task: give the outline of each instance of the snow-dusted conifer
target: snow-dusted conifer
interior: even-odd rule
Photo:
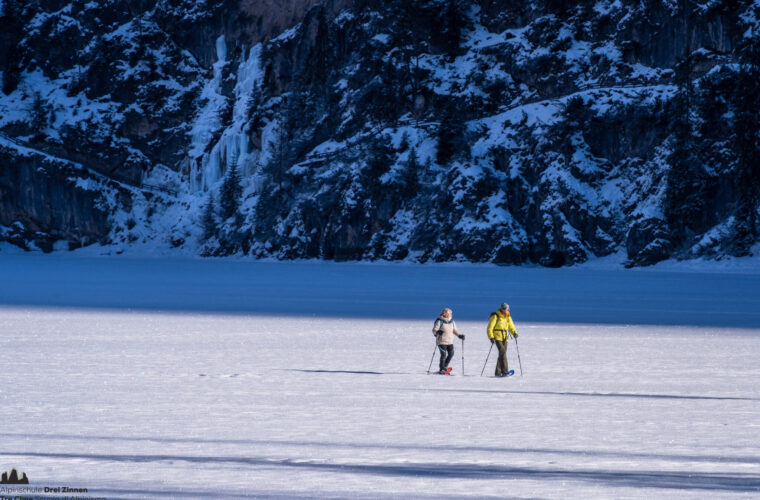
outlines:
[[[705,173],[701,163],[696,156],[696,144],[692,116],[695,103],[695,97],[691,73],[693,65],[691,59],[688,57],[679,62],[676,68],[676,82],[678,86],[678,92],[674,100],[673,144],[668,159],[670,170],[667,177],[665,214],[671,225],[673,243],[677,245],[682,243],[692,234],[698,230],[698,226],[702,224],[702,214],[705,209],[705,200],[704,191],[706,187]]]
[[[417,192],[419,187],[418,172],[420,168],[418,156],[415,148],[413,146],[409,152],[407,162],[406,160],[405,181],[404,185],[405,193],[408,197],[413,197]]]
[[[404,152],[408,150],[410,145],[409,140],[410,140],[409,133],[405,130],[402,134],[401,139],[398,150],[400,152]]]
[[[460,50],[462,39],[462,32],[465,26],[464,20],[466,17],[464,10],[459,0],[449,0],[445,2],[443,10],[441,14],[441,32],[443,47],[447,54],[452,58],[456,56]]]
[[[218,228],[215,213],[215,203],[213,191],[209,193],[207,204],[205,206],[202,218],[203,236],[203,240],[208,240],[216,235]]]
[[[465,128],[461,116],[457,111],[453,104],[448,104],[444,112],[438,131],[438,147],[436,155],[436,160],[439,165],[445,165],[458,153],[462,150],[464,143],[463,135]]]
[[[760,151],[760,118],[757,113],[760,106],[760,90],[757,85],[760,80],[760,47],[755,39],[748,39],[740,48],[739,53],[741,62],[735,81],[735,93],[736,97],[733,130],[737,177],[739,195],[737,211],[733,254],[738,255],[747,255],[755,242],[760,231],[757,212],[760,199],[760,163],[757,158]]]
[[[371,180],[375,181],[390,169],[394,162],[394,152],[389,138],[386,134],[372,139],[368,147],[367,155],[368,157],[368,167],[365,173]]]
[[[43,99],[39,92],[35,92],[33,97],[31,117],[30,126],[32,131],[35,136],[41,136],[49,123],[49,108],[47,104]]]
[[[227,219],[239,215],[239,209],[241,201],[242,191],[242,187],[237,166],[237,158],[233,157],[227,170],[220,192],[220,206],[223,219]]]

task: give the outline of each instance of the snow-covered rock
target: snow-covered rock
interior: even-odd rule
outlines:
[[[753,165],[758,119],[744,110],[760,107],[757,86],[750,83],[757,72],[758,2],[575,1],[327,1],[292,0],[274,10],[268,2],[219,1],[67,3],[40,0],[33,2],[4,1],[0,35],[0,133],[39,153],[74,162],[129,187],[107,210],[109,223],[87,240],[123,249],[145,239],[155,246],[208,255],[244,254],[280,258],[456,260],[567,265],[624,251],[631,266],[672,258],[750,254],[758,238],[758,187]],[[201,236],[202,209],[213,196],[218,204],[222,182],[233,162],[243,178],[237,216],[224,220],[212,212],[213,237]],[[30,231],[32,206],[10,184],[0,187],[18,208],[0,213],[0,227],[20,224]],[[52,226],[46,237],[51,244],[63,234]],[[7,166],[20,162],[14,153],[5,153]]]

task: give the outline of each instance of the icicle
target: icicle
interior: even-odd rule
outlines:
[[[202,186],[200,180],[200,174],[197,159],[193,158],[191,161],[190,166],[189,178],[190,182],[190,192],[196,192],[202,189]]]
[[[208,142],[221,124],[219,120],[219,112],[225,99],[221,94],[222,74],[227,55],[225,37],[221,36],[216,39],[216,49],[218,60],[214,65],[214,78],[208,82],[201,95],[210,101],[199,114],[194,124],[192,134],[191,157],[197,158],[202,156],[200,169],[195,162],[199,180],[191,185],[191,189],[207,191],[223,176],[223,166],[229,163],[233,157],[237,159],[241,172],[247,171],[249,164],[253,164],[253,160],[245,157],[251,154],[250,131],[247,126],[249,110],[252,104],[253,94],[263,75],[260,61],[262,46],[258,44],[247,51],[249,56],[239,66],[237,72],[237,80],[234,90],[233,116],[232,124],[224,131],[216,144],[206,153]]]
[[[216,49],[217,57],[219,61],[226,61],[226,44],[224,35],[220,35],[216,40]]]
[[[240,144],[239,148],[241,157],[249,153],[250,141],[248,131],[245,126],[240,135]]]
[[[221,176],[220,162],[220,158],[218,149],[213,149],[211,154],[204,157],[205,163],[202,176],[202,187],[203,191],[208,191]]]

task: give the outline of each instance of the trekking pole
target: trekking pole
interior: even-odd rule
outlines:
[[[462,351],[461,355],[462,363],[462,375],[463,377],[465,373],[464,368],[464,340],[463,338],[461,339],[462,343]]]
[[[516,337],[512,334],[512,336],[514,339],[517,352],[519,365],[520,366],[521,378],[523,375],[523,371],[522,369],[520,355],[518,342]]]
[[[493,347],[493,343],[492,343],[487,355],[483,368],[481,372],[481,377],[483,374],[488,360],[490,356],[490,352],[491,352]]]
[[[437,345],[436,345],[433,352],[427,373],[430,374],[430,370],[432,366],[432,363],[434,359],[436,350],[437,350]]]

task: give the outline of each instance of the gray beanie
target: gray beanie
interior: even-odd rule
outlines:
[[[502,303],[500,307],[500,310],[504,310],[509,311],[509,305],[506,303]]]

